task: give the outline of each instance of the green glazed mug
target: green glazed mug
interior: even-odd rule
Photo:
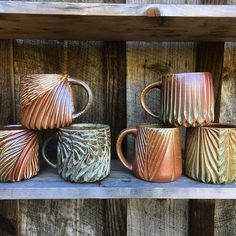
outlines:
[[[51,140],[57,138],[54,136],[52,136],[45,141],[42,147],[42,155],[46,162],[54,168],[57,168],[58,173],[64,180],[72,182],[93,182],[101,180],[108,176],[110,172],[111,158],[111,151],[110,128],[108,125],[100,124],[88,124],[85,123],[81,124],[75,124],[68,127],[58,129],[57,134],[58,139],[57,152],[57,163],[55,164],[48,160],[46,153],[46,148],[49,144]]]

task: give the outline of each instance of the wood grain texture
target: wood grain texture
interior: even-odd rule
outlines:
[[[143,235],[147,236],[152,235],[160,235],[167,236],[171,235],[175,236],[180,235],[188,235],[187,229],[188,227],[188,215],[186,211],[188,207],[188,201],[176,200],[158,200],[128,200],[127,208],[128,210],[128,224],[127,235]]]
[[[47,200],[43,201],[20,201],[19,207],[20,215],[20,220],[19,224],[20,230],[19,235],[45,235],[49,236],[62,235],[93,235],[104,236],[104,226],[103,221],[98,219],[104,219],[104,207],[102,203],[98,200],[74,200],[54,201],[50,201]]]
[[[214,225],[214,234],[215,236],[228,235],[234,235],[236,231],[235,220],[236,222],[236,210],[235,212],[236,206],[236,200],[220,200],[222,201],[216,200],[215,203]]]
[[[116,5],[86,4],[84,5],[72,3],[41,3],[13,2],[0,2],[1,27],[0,32],[1,38],[46,39],[69,39],[92,40],[172,40],[223,41],[234,41],[236,28],[235,20],[236,14],[236,7],[232,6],[205,6],[169,5],[137,5]],[[156,14],[150,13],[150,9],[156,9]],[[204,31],[201,29],[204,24]]]
[[[13,115],[15,114],[14,109],[15,109],[13,101],[14,99],[14,93],[13,62],[13,58],[12,41],[8,40],[0,40],[0,124],[5,124],[14,123],[15,116]],[[7,236],[16,235],[17,231],[17,223],[16,225],[17,217],[17,201],[0,201],[0,236]]]
[[[12,123],[14,119],[14,115],[13,99],[14,99],[12,91],[13,79],[13,70],[12,45],[12,41],[10,40],[0,40],[0,96],[0,122],[2,125]]]
[[[228,122],[236,123],[236,102],[235,104],[234,99],[236,92],[236,44],[234,43],[226,43],[225,47],[224,60],[223,77],[221,93],[220,115],[220,122]]]
[[[215,200],[190,200],[189,203],[189,229],[188,234],[192,236],[197,235],[205,235],[207,236],[214,235],[214,225],[215,205]]]
[[[200,42],[202,43],[197,43],[197,50],[196,67],[196,71],[202,72],[207,71],[205,72],[210,72],[212,73],[214,88],[214,94],[215,106],[214,110],[215,114],[215,122],[219,122],[220,106],[221,93],[222,77],[223,66],[224,56],[224,43],[222,42]]]
[[[108,199],[110,200],[105,200],[105,209],[106,213],[105,222],[105,235],[114,236],[123,236],[127,235],[127,201],[123,199]]]

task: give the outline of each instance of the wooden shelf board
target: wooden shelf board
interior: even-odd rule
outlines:
[[[146,182],[136,178],[129,172],[124,169],[118,161],[113,161],[111,174],[107,178],[100,182],[87,184],[86,182],[82,184],[65,182],[59,177],[54,169],[48,169],[42,170],[38,176],[32,179],[16,183],[0,183],[0,199],[118,199],[134,198],[167,199],[236,199],[236,183],[222,185],[204,184],[183,176],[177,181],[170,183],[154,183]]]
[[[92,40],[151,40],[174,41],[235,41],[236,37],[236,5],[177,5],[151,4],[147,5],[129,4],[96,4],[94,3],[42,2],[0,1],[0,38],[7,39],[21,38],[22,39],[56,39],[60,40],[65,39]]]

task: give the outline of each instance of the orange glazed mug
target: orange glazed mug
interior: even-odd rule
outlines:
[[[214,121],[214,100],[213,83],[211,73],[207,72],[201,72],[197,73],[193,73],[171,74],[164,76],[161,81],[156,82],[149,85],[142,91],[141,96],[141,104],[144,110],[152,116],[162,121],[166,124],[171,124],[177,126],[193,127],[202,126],[206,125]],[[145,97],[148,92],[154,88],[158,88],[161,89],[161,115],[159,116],[155,114],[150,110],[146,104]]]
[[[144,180],[154,182],[168,182],[173,181],[180,177],[182,173],[182,163],[181,150],[180,133],[180,129],[176,127],[170,127],[161,125],[147,124],[137,126],[136,128],[129,128],[122,131],[119,136],[116,143],[116,148],[117,154],[122,163],[131,171],[133,171],[136,176]],[[134,158],[132,164],[127,161],[122,152],[122,142],[126,135],[131,134],[135,136],[135,153]]]
[[[0,182],[14,182],[19,181],[24,179],[28,179],[38,174],[39,168],[39,149],[38,132],[31,130],[26,129],[19,125],[8,125],[6,126],[0,127]]]
[[[67,126],[71,124],[73,119],[78,117],[87,111],[92,102],[92,94],[91,90],[87,84],[83,81],[72,78],[67,75],[49,74],[33,74],[21,77],[20,88],[21,124],[29,129],[37,130],[58,128]],[[72,90],[70,85],[77,85],[82,86],[85,90],[88,96],[88,100],[87,104],[83,110],[77,113],[74,113],[74,109],[72,95]]]

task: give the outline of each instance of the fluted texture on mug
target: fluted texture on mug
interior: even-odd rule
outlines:
[[[215,183],[226,183],[234,181],[236,176],[236,129],[206,128],[192,128],[187,131],[186,161],[186,174],[194,179],[208,183],[208,182]]]
[[[163,79],[162,88],[162,119],[164,123],[170,123],[177,126],[194,127],[201,125],[202,126],[210,123],[214,121],[214,99],[212,79],[211,74],[206,72],[204,73],[200,73],[196,75],[195,73],[186,75],[187,74],[175,74],[167,76]]]
[[[100,180],[104,178],[109,174],[110,170],[111,153],[110,148],[110,129],[103,129],[101,130],[90,130],[86,132],[80,131],[82,132],[75,131],[65,132],[67,131],[60,130],[58,134],[59,138],[58,147],[58,173],[66,180],[73,182],[92,182]]]
[[[146,128],[143,128],[138,131],[137,139],[135,143],[135,150],[136,156],[134,164],[134,170],[137,176],[145,180],[150,181],[166,182],[173,181],[179,177],[182,173],[182,164],[181,151],[180,136],[179,129],[171,130],[173,129],[160,129],[158,130]]]
[[[66,126],[72,123],[73,103],[72,96],[72,92],[68,81],[67,76],[57,75],[50,74],[50,75],[37,74],[25,76],[21,78],[21,99],[20,103],[21,107],[21,124],[29,129],[34,129],[41,130],[39,129],[57,128]]]
[[[25,179],[28,179],[37,174],[39,170],[38,141],[37,134],[33,131],[28,130],[24,130],[12,131],[6,130],[0,132],[0,181],[5,182],[9,181],[13,182],[18,181]]]

